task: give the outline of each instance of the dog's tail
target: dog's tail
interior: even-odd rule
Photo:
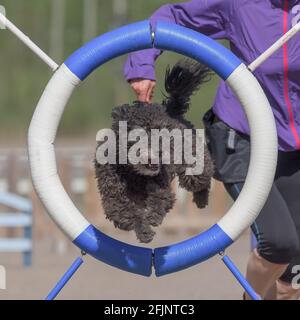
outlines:
[[[198,90],[202,84],[209,81],[212,74],[209,68],[204,65],[192,60],[188,59],[182,59],[176,63],[172,69],[169,67],[167,68],[165,80],[165,89],[167,93],[164,103],[167,106],[167,110],[170,115],[179,116],[184,114],[188,111],[190,103],[191,96]]]

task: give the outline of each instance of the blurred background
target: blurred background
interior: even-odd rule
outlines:
[[[7,290],[0,290],[0,299],[42,299],[75,256],[79,253],[62,234],[47,216],[32,188],[27,160],[26,143],[27,130],[35,107],[52,73],[48,67],[7,30],[0,30],[0,205],[0,264],[7,268]],[[75,93],[65,113],[59,131],[57,147],[57,160],[62,181],[71,198],[88,219],[105,232],[121,240],[137,245],[134,235],[118,231],[105,220],[95,182],[92,163],[95,149],[95,138],[98,130],[109,127],[111,109],[120,104],[132,102],[135,98],[121,72],[126,56],[106,64],[91,75]],[[60,65],[72,52],[94,37],[125,24],[146,19],[166,1],[160,0],[143,1],[135,0],[2,0],[0,4],[6,8],[7,17],[24,32]],[[61,295],[61,299],[178,299],[239,298],[241,290],[216,258],[207,263],[176,275],[169,276],[162,280],[137,278],[87,258],[88,263]],[[218,220],[232,204],[220,183],[214,182],[209,206],[204,210],[198,210],[191,201],[190,195],[179,188],[175,181],[174,188],[177,194],[177,204],[158,231],[153,246],[159,246],[185,239],[202,231]],[[212,104],[219,79],[215,76],[193,99],[193,105],[188,116],[198,128],[202,127],[202,115]],[[166,66],[177,61],[179,55],[165,52],[159,59],[157,65],[157,89],[154,101],[162,101],[163,79]],[[246,235],[242,240],[231,248],[237,263],[244,269],[248,249],[248,239]],[[10,197],[11,193],[23,199]]]

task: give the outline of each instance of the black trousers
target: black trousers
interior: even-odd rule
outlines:
[[[276,175],[271,192],[265,205],[258,218],[252,226],[252,230],[256,237],[258,245],[257,249],[260,255],[268,261],[277,264],[289,264],[289,266],[281,278],[284,282],[292,282],[298,271],[296,267],[300,265],[300,151],[293,152],[279,152],[279,155]],[[249,137],[245,136],[234,131],[224,123],[215,118],[212,119],[213,115],[211,113],[205,116],[207,140],[212,157],[216,164],[216,178],[224,183],[226,189],[232,198],[236,200],[243,187],[249,163],[250,155],[250,148]],[[208,115],[210,118],[208,122]]]

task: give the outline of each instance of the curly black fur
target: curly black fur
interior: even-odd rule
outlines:
[[[173,179],[178,176],[180,186],[193,193],[193,200],[200,209],[207,205],[211,179],[213,175],[213,165],[208,150],[204,147],[204,172],[200,175],[186,176],[186,169],[191,166],[185,163],[181,165],[173,165],[159,164],[155,166],[141,164],[135,165],[109,164],[101,165],[95,160],[96,177],[105,213],[108,219],[114,223],[115,227],[129,231],[134,230],[140,242],[147,243],[153,240],[155,233],[152,228],[160,225],[168,212],[173,208],[175,201],[175,196],[170,186]],[[168,67],[165,84],[168,95],[163,104],[149,104],[136,102],[132,105],[124,105],[113,109],[112,116],[112,127],[119,141],[119,121],[127,121],[127,131],[141,127],[150,135],[152,129],[167,129],[171,131],[175,129],[192,129],[195,135],[195,129],[192,124],[183,117],[189,107],[191,95],[206,81],[209,71],[204,65],[186,60],[177,62],[171,71]],[[171,142],[171,153],[175,150]],[[126,147],[130,148],[130,144]]]
[[[167,69],[165,79],[165,89],[168,95],[163,103],[167,106],[167,110],[170,115],[179,116],[183,115],[189,110],[191,96],[198,90],[202,84],[209,81],[211,73],[210,69],[204,65],[198,63],[198,62],[186,59],[183,59],[178,62],[171,70],[169,66]]]

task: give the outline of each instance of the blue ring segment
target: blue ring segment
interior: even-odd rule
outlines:
[[[240,66],[242,62],[230,51],[219,43],[200,33],[190,29],[174,24],[159,22],[156,27],[154,44],[155,48],[176,52],[194,59],[207,65],[219,75],[223,80],[227,80],[228,78],[236,68]]]
[[[103,35],[93,40],[78,50],[67,59],[65,64],[79,79],[83,80],[94,70],[106,62],[114,58],[134,51],[153,48],[173,51],[195,59],[205,64],[211,68],[221,77],[226,80],[242,63],[233,53],[213,40],[195,31],[173,24],[159,22],[156,27],[153,38],[149,20],[136,23],[126,26]],[[158,248],[154,250],[130,245],[109,237],[91,225],[73,241],[79,248],[102,262],[125,271],[145,276],[150,276],[154,265],[157,277],[182,270],[204,261],[224,250],[234,242],[217,224],[205,232],[193,238],[174,245]]]
[[[152,249],[144,248],[130,245],[114,239],[104,234],[93,226],[91,224],[87,229],[76,238],[73,242],[76,245],[82,250],[99,260],[107,264],[125,271],[145,276],[150,276],[152,272],[152,259],[153,253]]]
[[[151,29],[150,25],[148,21],[144,21],[134,24],[128,25],[100,36],[91,41],[76,51],[65,61],[65,65],[82,81],[97,68],[106,62],[110,61],[112,59],[131,52],[146,49],[152,48],[153,46],[152,42]]]

